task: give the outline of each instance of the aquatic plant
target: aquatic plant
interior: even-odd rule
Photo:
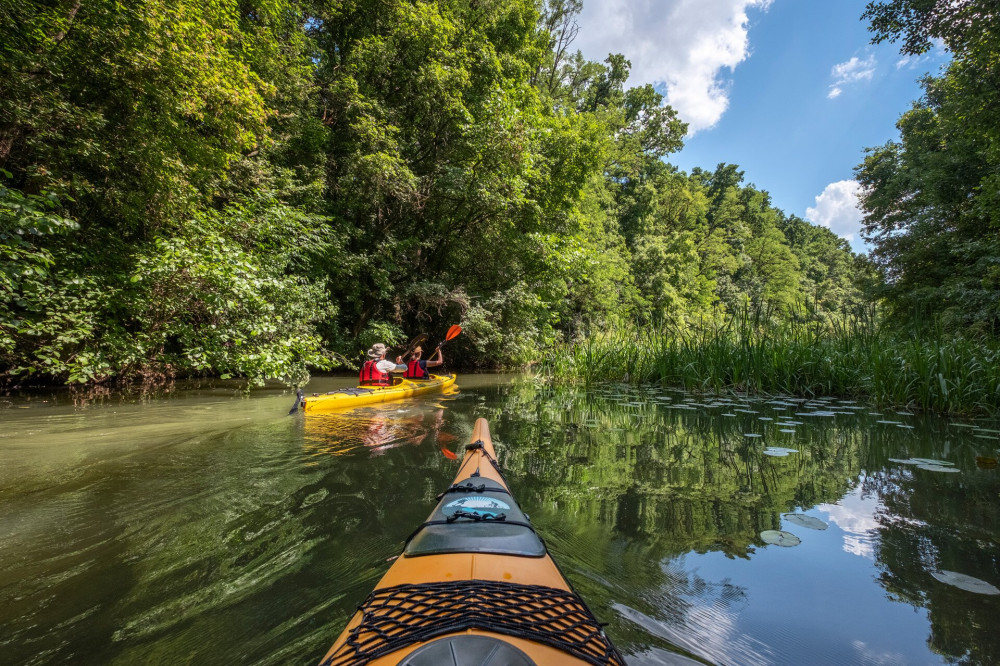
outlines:
[[[793,321],[776,318],[765,308],[747,308],[724,317],[687,324],[667,323],[643,327],[629,322],[592,332],[582,339],[565,343],[538,370],[551,379],[592,383],[611,380],[681,387],[687,390],[718,392],[734,390],[755,393],[812,396],[822,395],[860,398],[881,406],[903,406],[911,409],[949,414],[1000,413],[1000,349],[995,341],[984,342],[937,333],[900,333],[882,325],[874,309],[869,306],[828,321]]]

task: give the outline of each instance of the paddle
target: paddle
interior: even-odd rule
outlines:
[[[418,345],[421,345],[427,340],[428,336],[426,333],[421,333],[411,339],[407,346],[405,351],[402,355],[404,359],[407,358]]]
[[[448,330],[446,334],[445,338],[442,342],[437,345],[438,348],[442,347],[444,344],[458,336],[462,332],[462,328],[458,325],[452,325]]]
[[[436,348],[439,351],[444,344],[458,336],[462,332],[462,328],[458,325],[452,325],[448,330],[446,334],[445,339],[438,344]]]
[[[296,402],[288,413],[290,415],[295,414],[298,410],[301,404],[304,397],[304,392],[300,387],[296,392]]]

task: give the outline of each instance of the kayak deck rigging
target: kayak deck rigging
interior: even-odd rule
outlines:
[[[373,591],[361,606],[362,622],[352,630],[341,651],[322,662],[322,666],[336,666],[362,664],[415,643],[471,629],[487,630],[492,633],[521,638],[548,645],[590,664],[624,664],[606,638],[600,625],[583,602],[574,592],[544,586],[482,580],[457,581],[398,585]]]

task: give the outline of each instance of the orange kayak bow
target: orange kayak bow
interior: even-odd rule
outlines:
[[[354,666],[362,664],[421,666],[515,666],[577,664],[625,664],[582,599],[574,592],[511,494],[498,465],[486,420],[479,418],[453,484],[441,493],[437,507],[406,541],[403,552],[361,606],[322,661],[321,666]]]

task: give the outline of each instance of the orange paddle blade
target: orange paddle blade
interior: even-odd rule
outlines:
[[[456,337],[462,332],[462,328],[458,325],[452,325],[448,330],[445,339],[446,341],[451,340]]]
[[[457,455],[451,451],[446,448],[442,447],[441,450],[442,454],[446,457],[453,460],[457,460]]]

